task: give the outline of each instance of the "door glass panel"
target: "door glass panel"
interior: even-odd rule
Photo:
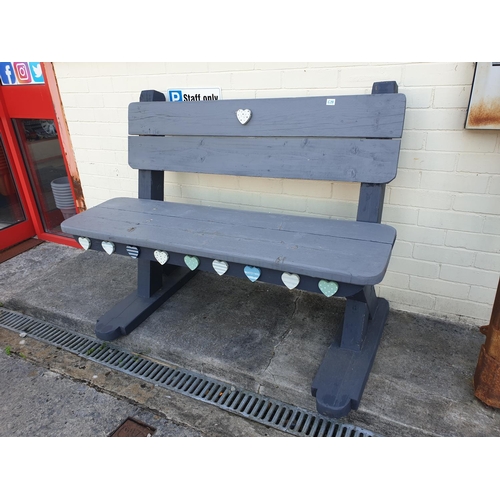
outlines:
[[[74,201],[68,178],[55,124],[53,120],[37,119],[15,119],[14,123],[19,142],[39,211],[46,233],[62,234],[60,224],[64,219],[76,214]]]
[[[11,169],[3,143],[1,135],[0,138],[0,230],[26,220],[25,216],[13,177]]]

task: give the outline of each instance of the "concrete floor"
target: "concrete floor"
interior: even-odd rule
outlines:
[[[310,385],[325,352],[342,320],[343,300],[304,292],[200,272],[131,334],[114,342],[119,347],[192,370],[315,412],[315,400],[310,393]],[[500,410],[488,407],[474,397],[472,379],[483,339],[476,325],[457,324],[391,310],[374,364],[359,407],[342,420],[384,436],[500,436]],[[0,265],[0,301],[3,306],[77,332],[93,335],[95,321],[136,286],[136,262],[130,258],[45,243]],[[223,410],[204,412],[202,403],[184,403],[175,410],[164,408],[158,397],[142,399],[123,382],[124,374],[112,374],[115,386],[103,384],[99,389],[152,409],[159,414],[170,415],[175,422],[203,435],[275,435],[240,417],[222,415]],[[67,359],[57,363],[57,373],[77,378]],[[31,348],[31,360],[47,367],[44,350]]]

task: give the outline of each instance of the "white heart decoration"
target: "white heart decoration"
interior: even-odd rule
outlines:
[[[237,118],[242,125],[245,125],[250,119],[252,115],[252,113],[250,109],[238,109],[236,113],[237,117]]]
[[[115,247],[114,243],[108,241],[104,241],[101,243],[102,247],[108,255],[110,255],[115,251]]]
[[[79,237],[78,240],[79,244],[83,247],[84,250],[88,250],[91,246],[91,241],[89,238],[85,237]]]
[[[154,252],[154,256],[157,261],[162,265],[163,265],[167,262],[169,258],[169,254],[165,251],[159,250],[155,250]]]
[[[289,289],[293,289],[298,286],[298,285],[300,281],[300,277],[296,274],[292,274],[284,272],[281,277],[281,278],[283,282]]]
[[[211,263],[215,271],[221,276],[226,273],[229,267],[228,263],[224,261],[215,260]]]

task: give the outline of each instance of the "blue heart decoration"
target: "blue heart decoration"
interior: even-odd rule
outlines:
[[[260,277],[261,271],[259,268],[250,266],[245,266],[244,271],[245,275],[247,276],[250,281],[255,282]]]

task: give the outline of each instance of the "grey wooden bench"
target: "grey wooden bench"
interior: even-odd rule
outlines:
[[[139,171],[139,199],[123,198],[112,199],[64,221],[61,229],[77,238],[84,248],[130,256],[138,260],[138,289],[98,320],[95,333],[99,339],[112,340],[129,333],[199,271],[213,272],[347,299],[341,336],[329,348],[312,383],[312,393],[316,398],[318,411],[326,416],[339,417],[358,407],[380,340],[388,312],[388,302],[376,296],[374,285],[383,280],[396,236],[395,229],[381,223],[385,186],[396,174],[406,103],[404,94],[397,94],[397,82],[376,82],[370,95],[284,98],[187,102],[165,102],[164,94],[154,91],[142,91],[140,101],[129,105],[129,165]],[[361,183],[356,221],[274,214],[168,202],[164,201],[164,170],[181,172]]]

